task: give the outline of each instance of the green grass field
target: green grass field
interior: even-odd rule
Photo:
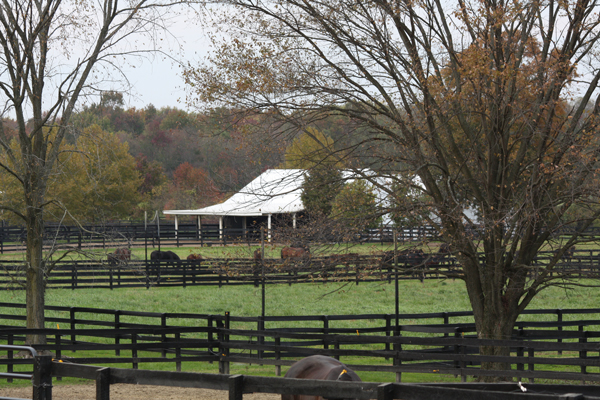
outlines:
[[[182,313],[221,314],[229,310],[232,316],[259,316],[261,312],[261,288],[250,285],[217,287],[213,286],[179,288],[121,289],[110,290],[104,289],[51,289],[47,291],[46,305],[89,307],[119,310]],[[274,316],[354,314],[393,314],[395,310],[395,292],[393,283],[366,283],[354,284],[332,283],[322,284],[266,285],[266,314]],[[423,284],[416,279],[399,282],[400,313],[422,313],[469,310],[470,306],[463,282],[450,280],[426,280]],[[537,295],[529,309],[540,309],[597,308],[599,304],[596,288],[579,287],[572,289],[551,288]],[[231,366],[231,373],[275,375],[274,367],[239,364]],[[432,381],[456,381],[455,377],[430,374],[403,374],[403,382]],[[17,290],[0,291],[0,302],[25,303],[25,292]],[[183,363],[183,371],[216,372],[217,364]],[[364,381],[394,381],[392,374],[367,373],[361,374]],[[157,364],[143,365],[139,368],[175,370],[174,364]],[[211,256],[216,257],[223,252],[217,248],[202,248],[201,253],[209,257],[207,250],[212,250]],[[541,320],[549,316],[523,316],[528,320]],[[576,315],[568,315],[563,320],[574,320],[583,318]],[[175,249],[181,256],[194,249]],[[228,250],[235,252],[252,252],[245,248]],[[418,323],[417,321],[403,320],[402,324]],[[584,316],[586,320],[599,316]],[[353,359],[342,360],[352,364]],[[123,368],[129,365],[113,365]],[[48,328],[56,327],[49,323]]]

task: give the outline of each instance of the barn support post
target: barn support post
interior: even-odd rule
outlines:
[[[197,219],[196,217],[197,223],[197,237],[200,241],[200,245],[202,248],[203,244],[202,225],[201,216],[199,215],[197,215]]]
[[[268,241],[271,242],[272,236],[272,214],[268,214]]]
[[[179,247],[179,243],[178,226],[178,217],[175,213],[174,218],[174,229],[175,229],[174,233],[176,241],[176,247]]]
[[[219,219],[219,240],[222,241],[223,241],[224,237],[223,226],[223,216],[220,216]]]
[[[293,229],[296,229],[297,227],[297,213],[293,213]]]
[[[52,356],[37,356],[34,358],[33,389],[33,400],[52,400]]]
[[[160,251],[161,249],[161,245],[160,226],[160,220],[159,216],[158,211],[156,211],[155,216],[156,221],[157,239],[158,250]]]

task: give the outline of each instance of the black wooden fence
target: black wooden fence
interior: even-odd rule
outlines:
[[[223,285],[262,284],[263,277],[266,284],[345,281],[349,282],[392,281],[395,277],[395,269],[390,261],[379,255],[335,256],[317,256],[301,259],[267,259],[260,261],[244,258],[211,258],[200,261],[181,260],[176,262],[141,260],[133,260],[112,265],[106,261],[86,260],[56,262],[47,280],[47,288],[108,288],[177,286],[181,287],[205,285]],[[413,260],[404,256],[398,256],[399,279],[418,279],[461,278],[462,272],[455,258],[451,256],[438,257],[434,255],[423,265],[414,265]],[[572,257],[562,259],[553,270],[552,274],[566,274],[577,277],[597,278],[600,274],[600,256],[593,250],[577,250]],[[22,289],[25,285],[24,262],[0,260],[0,289]],[[554,253],[542,251],[529,272],[534,275],[537,267],[543,269]]]
[[[533,322],[519,321],[510,340],[481,340],[476,338],[474,323],[457,321],[473,318],[471,312],[460,312],[398,315],[400,324],[395,326],[395,315],[386,314],[366,315],[312,316],[250,318],[225,315],[148,313],[88,308],[47,307],[48,323],[57,325],[57,329],[29,330],[22,328],[24,304],[0,303],[5,311],[0,317],[5,322],[13,321],[14,325],[0,326],[0,337],[8,344],[21,344],[27,334],[45,334],[49,344],[36,346],[37,351],[49,350],[65,362],[81,364],[129,364],[135,369],[148,362],[172,363],[180,371],[182,362],[217,362],[221,373],[228,374],[232,363],[273,365],[278,376],[282,366],[291,365],[295,359],[313,354],[323,354],[340,359],[356,371],[373,371],[395,373],[399,381],[402,373],[417,372],[460,376],[464,382],[468,376],[494,375],[521,379],[553,379],[583,381],[600,381],[600,309],[580,310],[531,310],[524,313],[554,315],[551,320]],[[511,356],[481,356],[478,348],[483,345],[506,346]],[[10,356],[0,360],[11,374],[15,367],[31,363],[31,359],[22,359]],[[481,362],[506,362],[514,367],[508,371],[481,370]],[[585,320],[569,321],[574,315],[587,315]],[[405,323],[422,319],[426,324]],[[108,356],[107,351],[114,352],[115,356]]]
[[[260,227],[248,228],[221,228],[216,224],[203,224],[199,226],[193,223],[179,223],[177,227],[172,221],[162,221],[157,225],[148,225],[141,223],[115,223],[96,225],[73,226],[48,224],[44,229],[45,247],[55,246],[85,248],[104,248],[109,247],[116,242],[127,243],[131,246],[142,246],[149,241],[155,245],[162,241],[174,246],[207,245],[218,244],[225,245],[233,243],[259,243],[261,238]],[[0,224],[0,253],[15,251],[22,251],[26,234],[24,226],[15,226]],[[392,243],[394,239],[394,229],[389,227],[384,227],[376,229],[370,229],[354,236],[350,241],[357,242],[380,243]],[[404,242],[419,240],[426,238],[432,240],[439,236],[435,228],[430,226],[403,228],[397,232],[397,240]]]

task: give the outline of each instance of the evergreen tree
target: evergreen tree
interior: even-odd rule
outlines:
[[[332,203],[335,198],[342,188],[343,184],[343,179],[342,172],[338,169],[328,165],[317,165],[306,174],[302,189],[301,198],[306,210],[309,214],[327,216],[331,213]]]

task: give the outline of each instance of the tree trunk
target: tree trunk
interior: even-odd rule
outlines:
[[[496,340],[510,340],[512,336],[512,332],[518,315],[515,310],[511,310],[506,307],[494,307],[490,304],[486,304],[483,313],[474,313],[479,339]],[[480,356],[489,356],[510,357],[510,347],[494,345],[488,346],[480,346]],[[497,371],[510,370],[511,366],[509,362],[498,360],[489,360],[481,363],[481,370],[493,370]],[[511,376],[503,376],[495,372],[494,376],[487,376],[483,375],[478,377],[478,381],[487,382],[494,382],[511,380]]]
[[[43,329],[45,325],[44,307],[45,303],[46,267],[43,258],[43,215],[41,209],[36,207],[28,207],[27,216],[27,239],[26,292],[26,310],[27,314],[26,325],[28,329]],[[46,344],[46,339],[45,335],[32,334],[27,336],[26,341],[27,345]]]

